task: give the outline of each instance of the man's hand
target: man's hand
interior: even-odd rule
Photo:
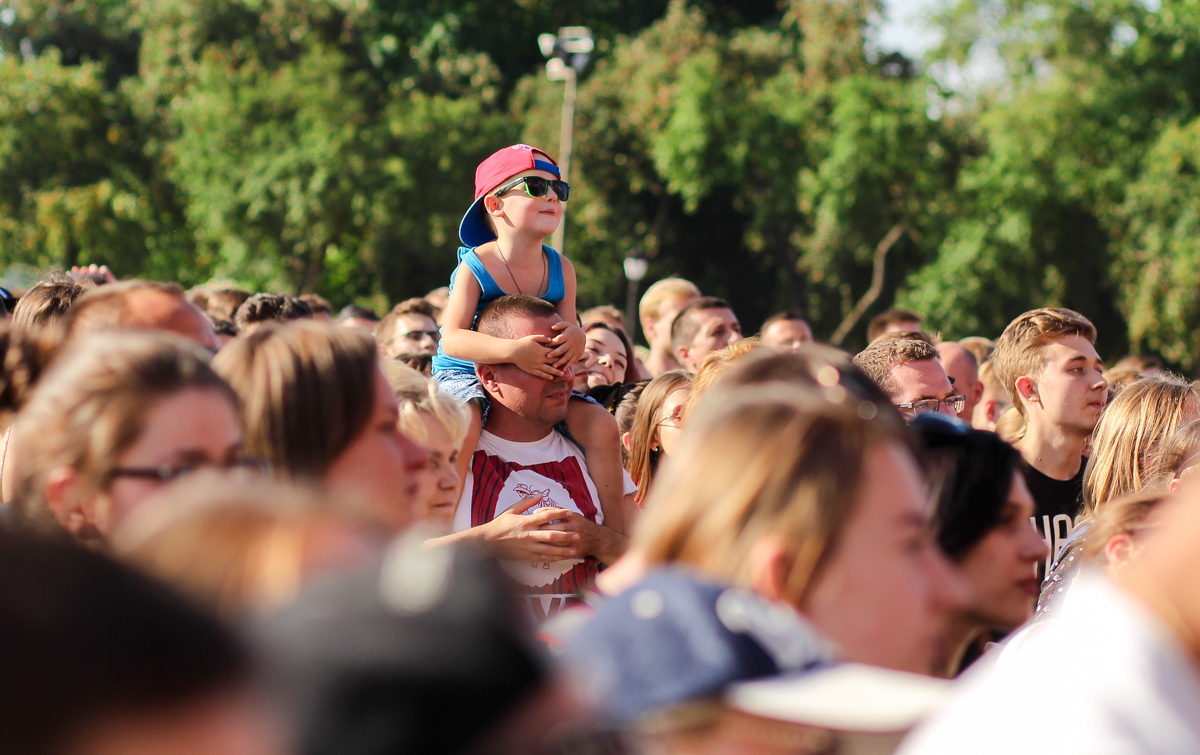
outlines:
[[[549,354],[549,359],[553,362],[553,366],[560,369],[569,364],[576,362],[585,349],[586,335],[582,328],[572,323],[564,321],[553,324],[552,329],[560,332],[549,342],[553,349]]]
[[[556,524],[547,524],[543,529],[547,531],[557,531],[565,533],[574,533],[580,538],[573,547],[583,556],[593,556],[607,565],[611,565],[624,554],[628,547],[629,538],[610,528],[593,522],[573,511],[558,510],[563,514],[554,518],[563,520]]]
[[[479,544],[490,549],[500,558],[516,560],[548,562],[581,557],[580,544],[581,535],[573,530],[546,529],[550,522],[565,519],[574,513],[567,510],[555,507],[541,508],[530,514],[523,514],[542,500],[540,493],[525,498],[507,509],[490,522],[474,529],[478,531]]]
[[[549,380],[555,380],[563,375],[563,371],[554,366],[553,360],[550,356],[550,346],[551,340],[540,334],[536,334],[513,340],[515,344],[510,361],[524,371],[537,377]]]

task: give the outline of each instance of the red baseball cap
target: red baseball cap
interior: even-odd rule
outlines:
[[[464,216],[460,224],[460,238],[464,245],[473,248],[495,239],[496,235],[483,216],[480,207],[484,196],[501,185],[505,180],[524,171],[543,170],[558,177],[560,173],[556,163],[543,151],[525,144],[516,144],[497,151],[483,161],[477,168],[475,176],[475,200]]]

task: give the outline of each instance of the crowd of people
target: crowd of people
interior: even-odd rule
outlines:
[[[802,312],[780,312],[747,337],[732,305],[677,277],[657,281],[643,294],[635,324],[610,305],[577,312],[572,263],[546,245],[571,194],[549,154],[514,144],[480,163],[450,285],[380,314],[356,305],[337,312],[321,297],[115,278],[105,267],[51,274],[19,296],[0,330],[0,660],[0,751],[32,755],[271,755],[865,753],[1200,753],[1200,595],[1190,569],[1200,564],[1200,488],[1188,483],[1200,458],[1200,389],[1150,356],[1133,355],[1106,369],[1089,319],[1064,307],[1019,313],[1001,333],[944,341],[918,313],[889,309],[869,322],[867,347],[854,355],[819,342]]]

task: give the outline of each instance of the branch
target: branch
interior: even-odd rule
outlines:
[[[905,222],[901,221],[894,226],[877,245],[875,252],[872,279],[868,289],[838,327],[830,339],[830,343],[835,346],[840,346],[848,333],[855,326],[866,311],[878,298],[882,290],[886,255],[899,240],[907,229]]]

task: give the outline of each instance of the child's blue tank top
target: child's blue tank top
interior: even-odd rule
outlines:
[[[460,247],[457,254],[460,263],[465,263],[480,285],[481,293],[473,319],[472,325],[482,309],[493,300],[507,294],[492,277],[473,249]],[[558,252],[544,244],[542,248],[547,260],[549,284],[545,294],[538,297],[555,305],[561,302],[565,295],[565,287],[560,256]],[[438,349],[432,361],[432,374],[446,371],[474,372],[474,363],[446,355],[439,341]],[[455,276],[452,272],[450,287],[453,291]]]

